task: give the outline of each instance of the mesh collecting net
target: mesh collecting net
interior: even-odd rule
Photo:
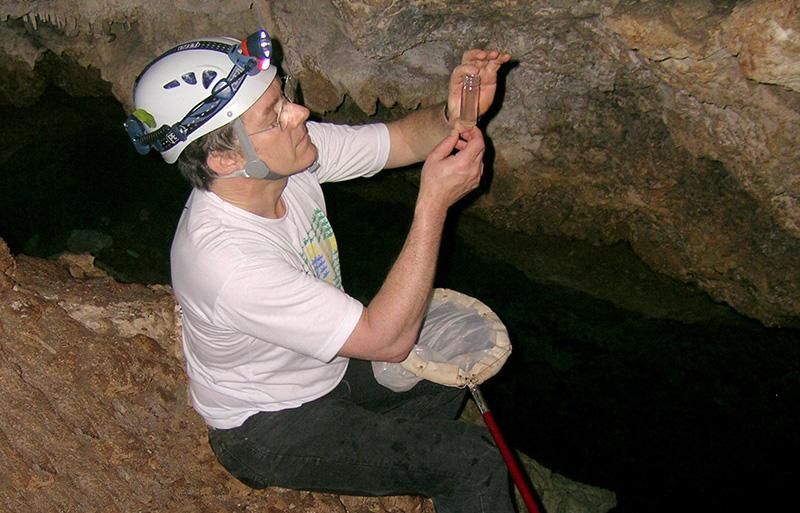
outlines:
[[[494,312],[481,302],[467,295],[448,289],[435,289],[417,342],[407,358],[402,363],[373,362],[373,371],[378,382],[390,389],[399,392],[408,390],[423,379],[449,386],[462,387],[472,384],[479,384],[493,376],[501,369],[511,352],[511,346],[506,328]]]

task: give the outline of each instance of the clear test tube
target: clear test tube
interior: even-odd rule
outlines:
[[[462,83],[460,116],[461,124],[466,128],[470,128],[476,125],[478,117],[478,107],[480,84],[480,76],[476,74],[466,74]]]

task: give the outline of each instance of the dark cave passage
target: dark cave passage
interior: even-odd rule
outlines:
[[[534,280],[507,263],[487,258],[464,240],[453,226],[447,237],[437,284],[477,297],[493,309],[507,325],[515,351],[505,369],[484,387],[484,393],[510,442],[552,470],[577,480],[616,491],[619,512],[685,509],[724,510],[766,509],[789,500],[791,457],[800,449],[796,434],[800,429],[800,330],[770,329],[730,312],[722,321],[689,322],[652,318],[574,290]],[[123,112],[112,98],[74,98],[52,88],[37,105],[26,109],[0,108],[12,126],[6,126],[0,177],[0,235],[14,252],[47,258],[63,251],[89,252],[120,281],[168,284],[169,243],[188,190],[176,170],[165,165],[157,155],[136,156],[122,130]],[[363,302],[376,291],[403,242],[412,211],[359,195],[359,183],[326,186],[329,209],[340,247],[345,288]]]

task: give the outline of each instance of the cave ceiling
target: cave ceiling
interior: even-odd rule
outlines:
[[[318,113],[334,112],[347,98],[367,115],[379,108],[411,109],[441,101],[446,94],[447,75],[466,47],[496,47],[513,53],[514,63],[502,78],[502,106],[483,121],[494,151],[491,182],[467,210],[497,227],[532,236],[542,233],[586,240],[599,244],[627,243],[651,268],[702,289],[713,298],[769,325],[796,324],[800,316],[800,73],[800,0],[712,1],[524,0],[360,0],[193,1],[147,2],[142,0],[0,1],[1,68],[0,101],[30,105],[43,91],[40,61],[53,54],[90,71],[70,87],[77,93],[102,91],[99,81],[128,109],[134,77],[158,53],[191,37],[222,34],[242,37],[262,22],[279,42],[284,56],[283,67],[300,79],[306,104]]]

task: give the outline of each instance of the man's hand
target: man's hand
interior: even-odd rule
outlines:
[[[478,112],[480,116],[485,113],[494,101],[497,85],[497,72],[502,65],[510,61],[511,54],[494,50],[471,49],[465,52],[462,57],[462,63],[453,70],[450,80],[447,104],[447,117],[454,128],[459,129],[463,127],[459,124],[460,116],[461,88],[464,76],[468,74],[479,74],[481,83],[480,88]]]
[[[441,104],[416,111],[398,120],[387,123],[391,142],[386,168],[392,168],[404,166],[422,161],[450,130],[464,131],[465,128],[459,119],[460,114],[461,88],[464,75],[468,73],[479,74],[481,81],[479,96],[479,115],[485,113],[493,103],[497,87],[497,73],[500,67],[511,59],[510,54],[491,50],[472,49],[463,54],[462,63],[454,69],[450,77],[449,90],[445,113],[449,121],[445,123]]]
[[[422,209],[431,208],[435,211],[446,213],[448,208],[479,185],[482,174],[485,145],[481,131],[474,127],[459,133],[455,131],[445,138],[431,151],[422,168],[420,188],[417,206]]]

